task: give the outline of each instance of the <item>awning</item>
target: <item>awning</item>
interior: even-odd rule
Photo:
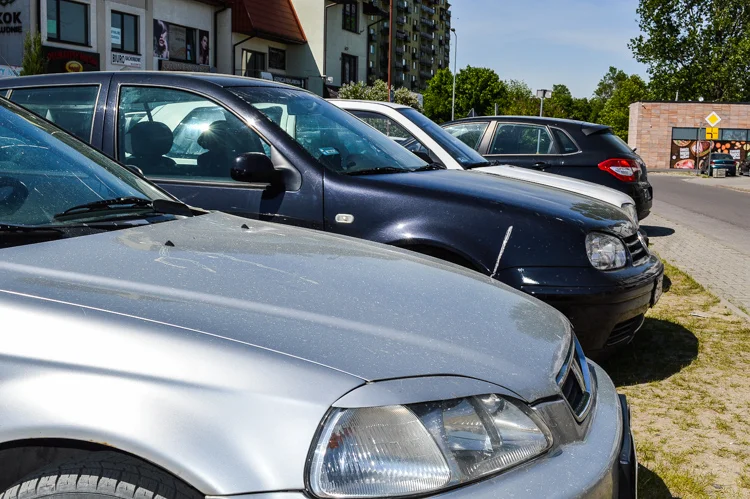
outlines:
[[[307,43],[305,35],[294,8],[290,0],[234,0],[232,7],[232,28],[234,32],[288,44],[303,44]]]

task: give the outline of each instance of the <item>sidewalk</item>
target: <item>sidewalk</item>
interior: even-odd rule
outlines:
[[[700,284],[727,302],[729,307],[747,319],[750,311],[750,249],[731,247],[716,239],[708,237],[686,226],[669,220],[653,213],[641,224],[647,233],[653,250],[666,260],[692,276]],[[709,181],[723,179],[695,179]]]
[[[664,172],[649,172],[649,175],[658,175],[662,174],[671,175],[679,175],[681,174],[686,177],[685,181],[694,184],[728,188],[748,192],[750,192],[750,176],[742,176],[718,178],[712,178],[690,175],[685,172],[666,173]]]

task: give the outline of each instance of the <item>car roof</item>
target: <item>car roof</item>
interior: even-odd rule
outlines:
[[[559,118],[531,116],[498,115],[494,116],[484,116],[470,117],[458,119],[444,123],[443,125],[467,122],[487,121],[514,122],[556,126],[569,129],[574,128],[579,128],[586,135],[590,135],[594,133],[606,130],[612,130],[610,126],[583,121]]]
[[[137,76],[150,77],[158,75],[183,80],[195,79],[209,82],[222,87],[253,86],[260,86],[286,88],[291,88],[299,90],[303,90],[298,87],[263,79],[215,73],[194,72],[160,71],[150,70],[152,71],[127,71],[128,76]],[[122,71],[98,71],[96,72],[66,73],[61,73],[27,76],[22,80],[18,78],[8,78],[7,81],[12,87],[23,86],[23,82],[32,82],[36,84],[46,81],[53,83],[74,82],[78,80],[90,81],[96,78],[108,78],[116,74],[122,74]]]
[[[389,107],[394,109],[398,109],[409,108],[409,106],[404,105],[396,103],[389,102],[368,100],[360,99],[326,99],[334,103],[338,103],[342,102],[364,104],[375,106],[380,106]]]

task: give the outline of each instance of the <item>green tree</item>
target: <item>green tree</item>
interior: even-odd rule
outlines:
[[[354,82],[342,86],[338,91],[339,98],[346,99],[352,99],[369,100],[385,102],[389,101],[389,93],[387,83],[381,80],[376,80],[370,87],[363,82]],[[402,87],[394,91],[394,102],[404,105],[407,105],[421,111],[417,97],[415,94],[406,88]]]
[[[648,98],[648,87],[644,81],[637,75],[631,75],[625,80],[619,83],[610,98],[604,106],[599,115],[599,122],[611,127],[616,135],[627,141],[628,137],[629,121],[629,108],[632,103]]]
[[[21,76],[43,74],[44,72],[45,59],[42,50],[42,43],[40,33],[31,34],[31,32],[27,32],[24,42],[24,49],[23,54]]]
[[[525,82],[518,80],[510,80],[505,82],[507,93],[506,104],[499,110],[500,114],[522,116],[530,116],[537,115],[539,111],[539,100],[534,97],[530,88]]]
[[[604,103],[611,98],[615,90],[620,83],[626,80],[628,76],[625,72],[614,67],[610,66],[608,71],[599,82],[593,96],[599,99]]]
[[[458,72],[456,79],[456,117],[464,117],[473,109],[477,115],[493,115],[496,103],[501,108],[507,105],[508,90],[495,71],[488,68],[482,68],[468,66]]]
[[[428,86],[424,94],[424,111],[425,115],[434,121],[441,123],[451,119],[453,75],[448,68],[438,70],[434,76],[428,82]]]
[[[640,0],[638,10],[640,30],[643,34],[631,40],[629,45],[637,61],[647,65],[650,78],[650,89],[656,99],[673,100],[679,94],[680,100],[695,100],[701,96],[710,101],[750,101],[750,8],[746,0]]]

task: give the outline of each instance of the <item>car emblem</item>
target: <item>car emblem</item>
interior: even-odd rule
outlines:
[[[640,242],[647,254],[650,254],[649,248],[647,243],[642,233],[638,231],[637,235]]]

